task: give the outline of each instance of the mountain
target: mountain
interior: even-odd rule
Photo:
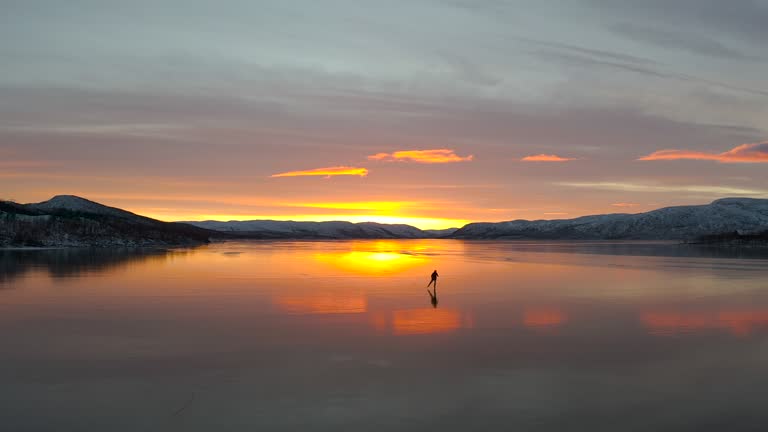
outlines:
[[[122,247],[190,245],[206,243],[213,232],[186,224],[164,222],[142,216],[120,209],[103,205],[80,197],[68,195],[60,195],[41,203],[21,204],[0,200],[0,246],[97,246]]]
[[[669,207],[638,214],[614,214],[587,216],[574,219],[526,221],[522,220],[494,223],[471,223],[459,229],[439,230],[423,230],[404,224],[354,223],[342,221],[324,222],[302,222],[265,220],[241,221],[163,222],[71,195],[60,195],[42,203],[22,204],[0,200],[0,246],[93,246],[116,247],[193,245],[207,242],[211,239],[385,239],[408,238],[605,240],[696,240],[740,244],[765,242],[768,231],[768,199],[730,198],[717,200],[707,205]]]
[[[343,221],[314,222],[278,221],[270,220],[253,220],[249,221],[230,221],[226,222],[218,221],[182,222],[202,228],[226,233],[230,237],[242,238],[303,239],[356,239],[375,238],[379,239],[400,238],[437,238],[452,232],[440,230],[430,231],[403,224],[383,224],[371,222],[355,223]]]
[[[724,198],[705,205],[668,207],[640,214],[613,214],[586,216],[574,219],[526,221],[522,220],[494,223],[471,223],[453,233],[452,238],[463,239],[592,239],[598,240],[619,239],[658,240],[690,240],[709,235],[736,232],[744,234],[762,232],[768,230],[768,199],[736,198]]]
[[[448,237],[458,230],[460,228],[452,227],[454,228],[440,229],[432,229],[422,230],[435,238],[441,238]]]
[[[116,217],[126,219],[133,219],[137,221],[146,222],[153,220],[121,209],[107,206],[73,195],[58,195],[49,200],[44,202],[26,205],[27,209],[35,210],[44,213],[49,213],[59,211],[66,211],[108,216]]]

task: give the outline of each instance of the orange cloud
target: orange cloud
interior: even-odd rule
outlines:
[[[618,203],[612,203],[611,206],[623,208],[635,207],[639,205],[640,204],[634,203],[630,203],[620,202]]]
[[[293,171],[275,174],[270,177],[286,177],[309,176],[323,176],[327,177],[336,176],[366,176],[369,171],[365,168],[341,166],[337,167],[331,167],[321,168],[299,171]]]
[[[379,153],[374,155],[368,156],[368,160],[393,161],[405,161],[428,164],[445,163],[464,162],[473,160],[473,155],[462,157],[456,154],[454,150],[446,149],[433,149],[431,150],[410,150],[398,151],[391,153]]]
[[[723,153],[697,152],[699,151],[669,149],[657,151],[649,155],[637,159],[643,161],[670,160],[707,160],[716,161],[722,163],[768,163],[768,141],[758,143],[743,144]]]
[[[551,154],[539,154],[535,155],[532,155],[521,158],[520,160],[526,162],[564,162],[576,160],[576,158],[572,158],[562,157],[557,155]]]

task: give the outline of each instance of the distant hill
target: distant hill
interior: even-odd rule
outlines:
[[[721,199],[706,205],[669,207],[638,214],[614,214],[587,216],[573,219],[528,221],[522,220],[494,223],[471,223],[459,229],[437,230],[423,230],[404,224],[354,223],[342,221],[324,222],[303,222],[267,220],[239,221],[163,222],[71,195],[61,195],[40,203],[28,204],[0,201],[0,247],[15,246],[84,246],[125,247],[191,245],[205,243],[212,239],[405,239],[414,238],[596,240],[687,240],[711,243],[754,244],[764,242],[768,231],[768,199],[731,198]]]
[[[185,224],[164,222],[142,216],[123,210],[107,206],[75,196],[61,195],[41,203],[29,204],[21,204],[0,200],[0,246],[94,246],[125,247],[190,245],[206,243],[213,232]]]
[[[374,238],[378,239],[397,238],[437,238],[449,235],[457,229],[441,230],[422,230],[412,226],[403,224],[383,224],[371,222],[353,223],[345,221],[307,222],[264,220],[252,220],[250,221],[198,221],[182,222],[187,224],[224,233],[231,237],[244,238],[279,239],[359,239]]]
[[[453,233],[450,237],[460,239],[556,239],[601,240],[624,239],[651,240],[693,240],[701,237],[725,233],[734,233],[747,234],[768,231],[768,199],[736,198],[724,198],[705,205],[668,207],[640,214],[614,214],[587,216],[573,219],[528,221],[522,220],[494,223],[471,223]]]
[[[130,220],[146,222],[157,222],[156,220],[135,214],[131,212],[117,208],[108,206],[73,195],[57,195],[47,201],[24,205],[27,209],[43,213],[48,214],[64,211],[96,215],[108,216]]]

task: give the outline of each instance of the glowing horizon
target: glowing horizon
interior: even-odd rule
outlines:
[[[422,229],[436,229],[459,228],[473,221],[467,219],[427,216],[423,214],[430,210],[434,203],[409,201],[362,201],[340,202],[327,201],[329,202],[285,202],[272,204],[290,208],[299,208],[316,211],[313,213],[305,213],[301,212],[276,214],[240,213],[223,214],[219,213],[178,213],[148,209],[133,209],[136,213],[159,220],[171,222],[178,221],[220,221],[224,222],[235,221],[268,220],[306,222],[348,221],[353,223],[370,222],[386,224],[406,224]]]
[[[168,222],[178,222],[222,221],[220,222],[263,220],[306,222],[325,222],[342,221],[354,223],[371,222],[385,224],[404,224],[413,226],[420,229],[436,229],[459,228],[471,222],[470,220],[438,218],[399,216],[373,215],[270,215],[207,215],[193,214],[188,218],[182,215],[170,216],[163,214],[144,213],[139,214],[155,219]]]
[[[167,222],[191,222],[214,221],[220,222],[243,221],[327,222],[340,221],[359,223],[403,224],[426,230],[439,230],[451,228],[460,228],[470,223],[491,223],[517,220],[570,219],[585,216],[616,213],[618,207],[622,213],[642,213],[665,207],[660,203],[617,202],[603,204],[596,208],[574,212],[556,210],[559,206],[525,209],[483,209],[461,208],[450,202],[410,201],[319,201],[313,202],[267,201],[258,199],[236,198],[229,197],[193,199],[158,196],[157,200],[168,199],[170,206],[159,207],[132,204],[136,202],[154,202],[155,199],[130,195],[109,199],[109,195],[90,196],[85,194],[75,194],[81,197],[105,205],[122,209],[143,216]],[[609,190],[625,190],[672,192],[684,189],[651,185],[589,184],[562,184],[572,188],[591,187]],[[690,189],[694,192],[707,192],[711,190],[724,196],[741,196],[757,198],[768,197],[768,190],[739,190],[713,186]],[[274,212],[248,212],[249,208],[278,209]],[[233,212],[212,212],[208,210],[225,207],[234,208]],[[704,200],[692,203],[696,205],[708,205],[714,200]],[[457,214],[465,217],[444,217],[440,214]],[[40,202],[52,198],[47,194],[45,199],[31,202]],[[172,204],[182,204],[179,208]]]

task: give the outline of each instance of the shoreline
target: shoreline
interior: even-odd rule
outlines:
[[[671,239],[659,239],[653,240],[641,239],[502,239],[438,238],[430,237],[418,238],[308,238],[296,237],[298,238],[271,238],[267,239],[247,238],[213,238],[210,242],[190,244],[163,244],[129,245],[120,244],[110,245],[69,245],[47,246],[0,246],[0,251],[36,251],[59,250],[98,249],[106,250],[111,249],[164,249],[193,248],[208,245],[235,242],[272,243],[295,242],[340,242],[363,241],[450,241],[473,242],[491,242],[515,244],[570,244],[577,245],[600,244],[606,245],[613,244],[684,246],[741,249],[757,249],[768,248],[768,242],[705,242]]]

